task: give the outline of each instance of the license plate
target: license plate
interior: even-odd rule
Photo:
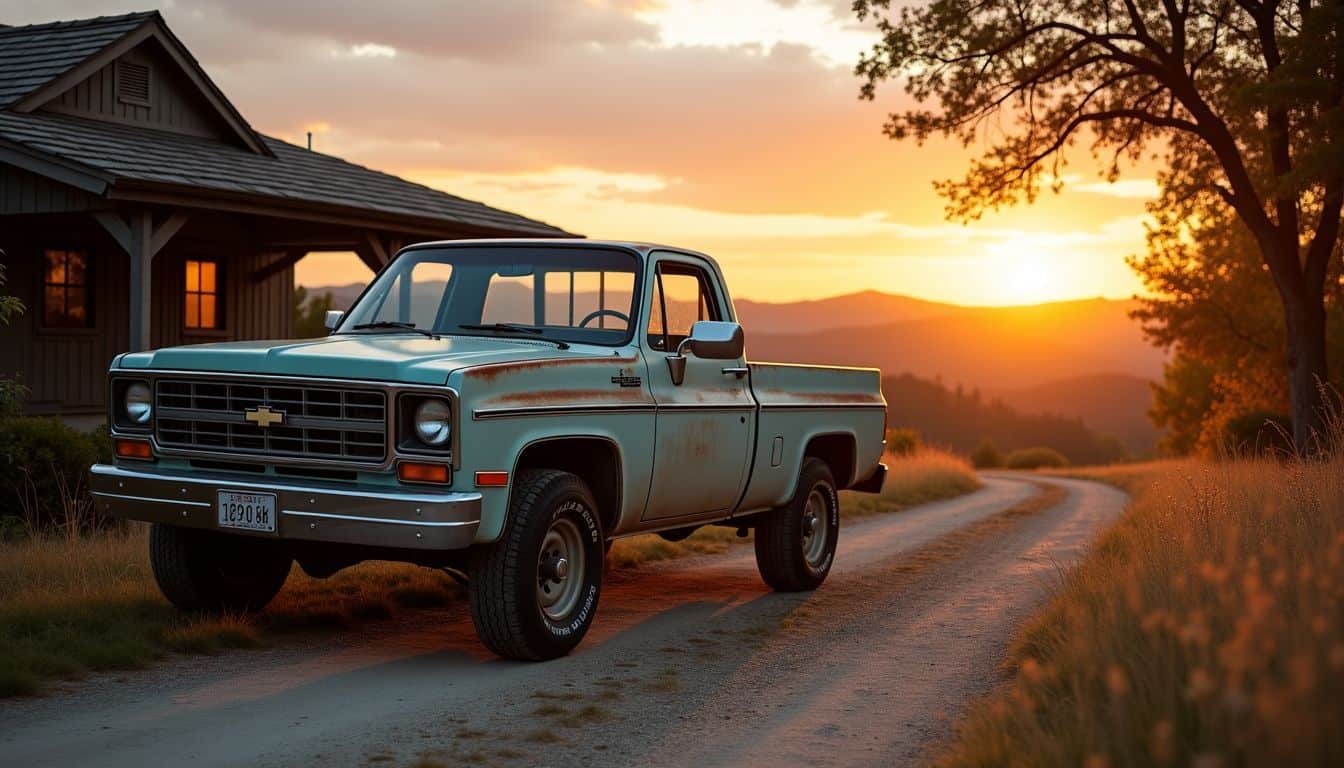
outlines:
[[[274,532],[276,524],[276,496],[272,494],[218,491],[218,525],[222,528],[231,528],[251,531]]]

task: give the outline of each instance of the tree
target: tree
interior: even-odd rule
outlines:
[[[1179,237],[1159,228],[1150,234],[1147,254],[1128,260],[1151,293],[1131,315],[1140,321],[1149,340],[1176,353],[1165,369],[1163,383],[1156,385],[1151,415],[1156,423],[1170,430],[1161,447],[1169,453],[1188,453],[1197,448],[1209,453],[1223,453],[1228,422],[1254,412],[1286,412],[1291,404],[1286,380],[1272,375],[1286,355],[1283,313],[1273,284],[1264,277],[1265,269],[1253,239],[1232,213],[1205,220]],[[1340,261],[1332,259],[1325,289],[1327,358],[1338,360],[1344,353],[1344,315],[1338,311],[1341,304]]]
[[[17,415],[20,411],[20,405],[29,390],[21,384],[8,376],[0,376],[0,418]],[[23,313],[24,306],[18,297],[0,294],[0,325],[7,325],[13,317]],[[6,284],[5,271],[7,266],[4,262],[6,255],[4,251],[0,249],[0,289]]]
[[[1208,219],[1232,212],[1251,239],[1277,295],[1283,324],[1295,444],[1299,450],[1314,451],[1328,405],[1319,383],[1328,379],[1324,295],[1329,264],[1338,256],[1344,192],[1344,40],[1344,5],[1274,0],[1166,0],[1141,6],[1133,0],[942,0],[893,13],[890,0],[854,0],[859,19],[874,16],[882,39],[858,63],[862,98],[873,99],[880,83],[899,76],[917,107],[890,115],[884,131],[894,139],[948,136],[989,146],[962,179],[937,183],[952,217],[967,220],[1004,205],[1033,200],[1045,183],[1058,190],[1068,150],[1084,139],[1109,180],[1119,177],[1121,165],[1151,151],[1161,153],[1165,167],[1157,178],[1163,194],[1150,207],[1155,229],[1173,239]]]
[[[302,286],[296,286],[293,299],[293,330],[296,338],[315,338],[327,335],[329,331],[325,325],[325,314],[332,308],[333,298],[330,292],[310,297],[306,288]]]

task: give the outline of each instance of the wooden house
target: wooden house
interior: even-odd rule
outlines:
[[[400,179],[258,133],[229,101],[155,11],[26,26],[0,26],[0,250],[5,251],[6,293],[21,297],[27,311],[0,331],[0,375],[17,376],[30,390],[26,411],[70,416],[103,414],[106,367],[119,352],[198,342],[289,337],[292,330],[293,265],[311,251],[354,251],[376,272],[403,243],[429,239],[508,236],[567,236],[561,229]]]

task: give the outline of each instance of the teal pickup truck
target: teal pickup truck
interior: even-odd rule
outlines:
[[[264,607],[282,586],[294,562],[317,578],[365,560],[393,560],[446,569],[467,585],[474,624],[483,643],[501,656],[538,660],[562,656],[579,643],[595,617],[610,540],[650,532],[675,541],[710,523],[753,530],[760,575],[776,591],[812,590],[823,583],[835,558],[839,489],[878,492],[884,480],[885,407],[878,370],[746,362],[743,333],[717,263],[703,254],[667,246],[582,240],[475,240],[417,244],[400,251],[346,313],[329,313],[330,336],[310,340],[202,344],[120,355],[111,366],[108,385],[115,463],[91,468],[95,501],[112,516],[149,522],[152,572],[166,597],[182,609],[251,611]]]

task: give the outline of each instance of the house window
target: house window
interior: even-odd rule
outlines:
[[[82,328],[91,326],[91,315],[89,301],[89,261],[87,252],[72,250],[46,250],[44,254],[45,263],[44,280],[44,326],[61,328]]]
[[[221,328],[219,298],[219,277],[218,262],[211,260],[199,260],[187,259],[186,264],[185,297],[185,327],[189,329],[216,329]]]

